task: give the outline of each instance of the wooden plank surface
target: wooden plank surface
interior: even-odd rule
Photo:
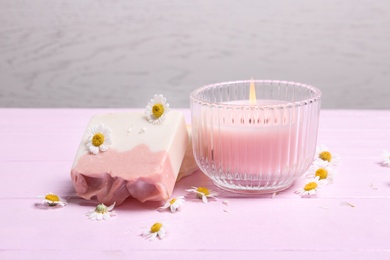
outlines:
[[[60,259],[80,257],[92,257],[96,259],[154,259],[158,258],[187,259],[211,258],[240,259],[244,256],[251,259],[390,259],[390,169],[379,165],[382,150],[390,148],[390,120],[390,111],[340,110],[322,110],[321,115],[318,143],[326,145],[341,157],[334,184],[324,187],[313,198],[301,198],[293,192],[302,186],[305,181],[302,177],[289,189],[279,193],[274,197],[270,195],[244,198],[217,189],[208,178],[199,172],[181,180],[175,187],[174,195],[186,195],[187,200],[180,213],[158,212],[159,203],[140,203],[131,199],[115,209],[118,215],[107,221],[89,221],[84,213],[94,209],[96,202],[79,199],[75,194],[70,179],[70,170],[76,150],[89,119],[93,114],[119,111],[114,109],[0,109],[0,134],[2,141],[0,152],[0,179],[3,184],[0,193],[2,208],[0,212],[0,259]],[[185,192],[190,186],[206,186],[219,192],[218,200],[205,204]],[[54,192],[68,199],[68,204],[65,208],[41,209],[38,196],[48,192]],[[139,235],[157,221],[166,222],[168,233],[164,240],[147,241]],[[182,109],[188,121],[190,117],[188,109]],[[230,205],[222,204],[226,199]]]

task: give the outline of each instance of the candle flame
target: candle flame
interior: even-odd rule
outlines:
[[[250,83],[250,87],[249,100],[250,105],[256,105],[257,101],[256,97],[255,86],[253,79],[252,79]]]

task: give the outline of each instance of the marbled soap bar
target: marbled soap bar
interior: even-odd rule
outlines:
[[[135,198],[142,202],[149,201],[160,201],[168,199],[172,193],[186,149],[188,136],[183,114],[174,110],[167,113],[165,120],[159,124],[153,124],[149,123],[142,112],[117,113],[113,114],[97,115],[92,118],[79,146],[71,172],[71,177],[77,194],[86,199],[96,198],[100,202],[110,206],[114,201],[119,206],[126,198],[131,197]],[[90,151],[87,144],[91,142],[93,134],[89,129],[97,128],[98,124],[102,124],[111,131],[111,138],[106,137],[106,141],[112,140],[106,151],[103,143],[102,150],[95,154]],[[92,141],[99,145],[99,135]]]
[[[189,125],[187,125],[188,137],[188,141],[186,150],[183,161],[181,165],[177,180],[177,182],[181,180],[181,179],[190,175],[199,170],[199,168],[195,160],[193,152],[192,141],[192,127]]]

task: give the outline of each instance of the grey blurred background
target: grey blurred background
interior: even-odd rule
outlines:
[[[271,79],[295,81],[315,85],[323,91],[323,108],[374,109],[390,109],[390,0],[298,0],[294,1],[262,0],[202,0],[142,1],[120,0],[79,0],[75,1],[57,0],[0,0],[0,107],[103,107],[144,107],[153,94],[161,93],[167,97],[171,107],[189,108],[189,92],[203,85],[223,81],[247,79]]]

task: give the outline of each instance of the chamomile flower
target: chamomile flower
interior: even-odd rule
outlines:
[[[65,200],[61,199],[58,195],[52,193],[48,193],[44,196],[44,200],[42,202],[43,204],[47,204],[49,206],[65,206],[66,204]]]
[[[180,207],[184,204],[185,201],[184,196],[178,196],[180,197],[173,198],[166,202],[164,206],[160,207],[159,210],[163,210],[169,208],[172,213],[176,212],[179,208]]]
[[[390,152],[386,150],[384,152],[383,150],[382,156],[382,160],[381,164],[384,166],[390,167]]]
[[[141,235],[145,237],[151,241],[154,240],[157,236],[159,239],[163,239],[165,237],[166,233],[165,226],[163,223],[157,222],[153,224],[150,229],[142,234]]]
[[[211,193],[207,188],[203,187],[192,187],[192,189],[185,190],[188,192],[192,192],[196,193],[198,198],[202,199],[203,202],[206,203],[208,202],[208,198],[212,198],[216,199],[217,193]]]
[[[165,116],[169,111],[169,105],[166,99],[163,95],[159,94],[161,95],[154,95],[154,98],[149,101],[146,107],[145,114],[149,122],[153,123],[154,124],[159,124],[165,120]]]
[[[86,146],[90,153],[97,154],[99,153],[99,151],[103,152],[108,150],[108,146],[112,144],[111,134],[111,130],[103,124],[98,124],[88,129],[88,133],[89,135],[88,140],[86,144]]]
[[[318,161],[318,162],[313,163],[311,167],[309,168],[308,173],[306,176],[307,178],[312,179],[316,177],[319,177],[319,180],[326,180],[328,184],[333,183],[334,169],[327,163],[322,161]]]
[[[307,195],[314,195],[318,189],[322,186],[326,184],[326,181],[324,180],[320,180],[318,176],[313,179],[307,181],[304,187],[295,191],[295,193],[300,195],[301,197]]]
[[[338,165],[339,161],[339,157],[337,154],[331,153],[327,147],[323,145],[319,146],[317,146],[316,150],[315,161],[322,161],[327,163],[330,165],[334,166]]]
[[[106,220],[110,219],[110,217],[115,215],[115,213],[116,212],[112,211],[115,205],[115,201],[113,204],[108,207],[102,203],[97,205],[94,211],[89,211],[91,212],[86,213],[87,217],[92,220],[102,220],[102,219]]]

